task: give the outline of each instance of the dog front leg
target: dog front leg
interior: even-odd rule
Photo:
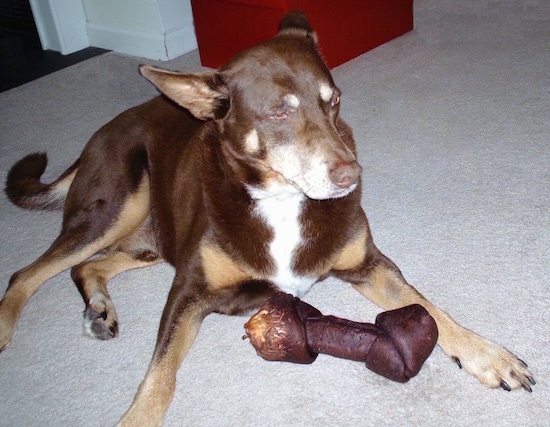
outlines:
[[[527,391],[531,391],[531,385],[535,384],[533,377],[526,364],[511,352],[481,336],[463,327],[453,320],[448,314],[431,303],[403,278],[399,270],[391,261],[381,254],[372,261],[367,263],[360,268],[346,273],[340,272],[336,275],[349,282],[363,295],[374,303],[387,310],[393,309],[416,303],[423,305],[435,320],[439,330],[438,344],[448,356],[462,368],[476,377],[485,386],[493,388],[500,387],[508,391],[522,387]]]
[[[132,404],[118,424],[122,427],[139,427],[160,426],[174,394],[176,383],[176,374],[183,360],[193,343],[198,333],[204,317],[212,311],[206,303],[206,299],[196,295],[185,294],[179,287],[173,286],[164,311],[159,329],[155,351],[146,374],[139,387]]]
[[[239,314],[258,307],[274,293],[274,289],[270,282],[262,280],[249,280],[239,281],[227,286],[215,286],[210,282],[207,286],[201,272],[201,280],[190,281],[192,287],[194,283],[199,283],[200,290],[195,288],[191,289],[179,285],[178,275],[174,281],[161,321],[154,354],[145,377],[141,383],[131,406],[118,425],[126,427],[145,427],[161,425],[162,421],[174,394],[176,383],[176,373],[195,339],[204,318],[212,312],[227,314]]]

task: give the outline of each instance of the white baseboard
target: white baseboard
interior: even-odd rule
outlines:
[[[145,57],[150,59],[159,60],[169,60],[195,49],[198,47],[196,39],[193,25],[178,28],[165,34],[161,34],[128,30],[124,30],[100,25],[88,22],[87,27],[88,38],[91,46],[97,47],[135,56]]]
[[[172,59],[182,55],[198,48],[194,27],[194,25],[190,25],[173,30],[165,34],[165,42],[168,59]]]

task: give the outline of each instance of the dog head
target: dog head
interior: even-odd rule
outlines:
[[[161,70],[148,66],[141,67],[141,73],[168,97],[187,109],[198,119],[215,121],[224,151],[233,164],[255,168],[259,179],[245,183],[255,190],[271,192],[300,192],[313,199],[328,199],[346,196],[356,188],[359,182],[361,169],[356,160],[354,143],[349,129],[339,117],[341,91],[335,86],[331,75],[318,52],[316,36],[303,12],[292,12],[282,19],[278,35],[274,38],[242,52],[217,71],[195,74],[185,74]]]

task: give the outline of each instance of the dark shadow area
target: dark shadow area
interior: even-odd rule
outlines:
[[[43,51],[28,0],[0,0],[0,93],[82,61],[107,52],[107,50],[91,47],[69,55],[62,55],[58,52],[47,50]]]

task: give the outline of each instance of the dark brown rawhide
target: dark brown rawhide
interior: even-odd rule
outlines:
[[[423,307],[417,304],[381,313],[377,316],[375,323],[361,323],[333,316],[324,316],[320,311],[296,297],[280,292],[271,297],[245,325],[246,334],[259,355],[267,360],[300,363],[312,363],[320,353],[346,359],[364,362],[369,369],[396,382],[406,382],[419,372],[424,362],[430,355],[437,341],[438,333],[435,321]]]

